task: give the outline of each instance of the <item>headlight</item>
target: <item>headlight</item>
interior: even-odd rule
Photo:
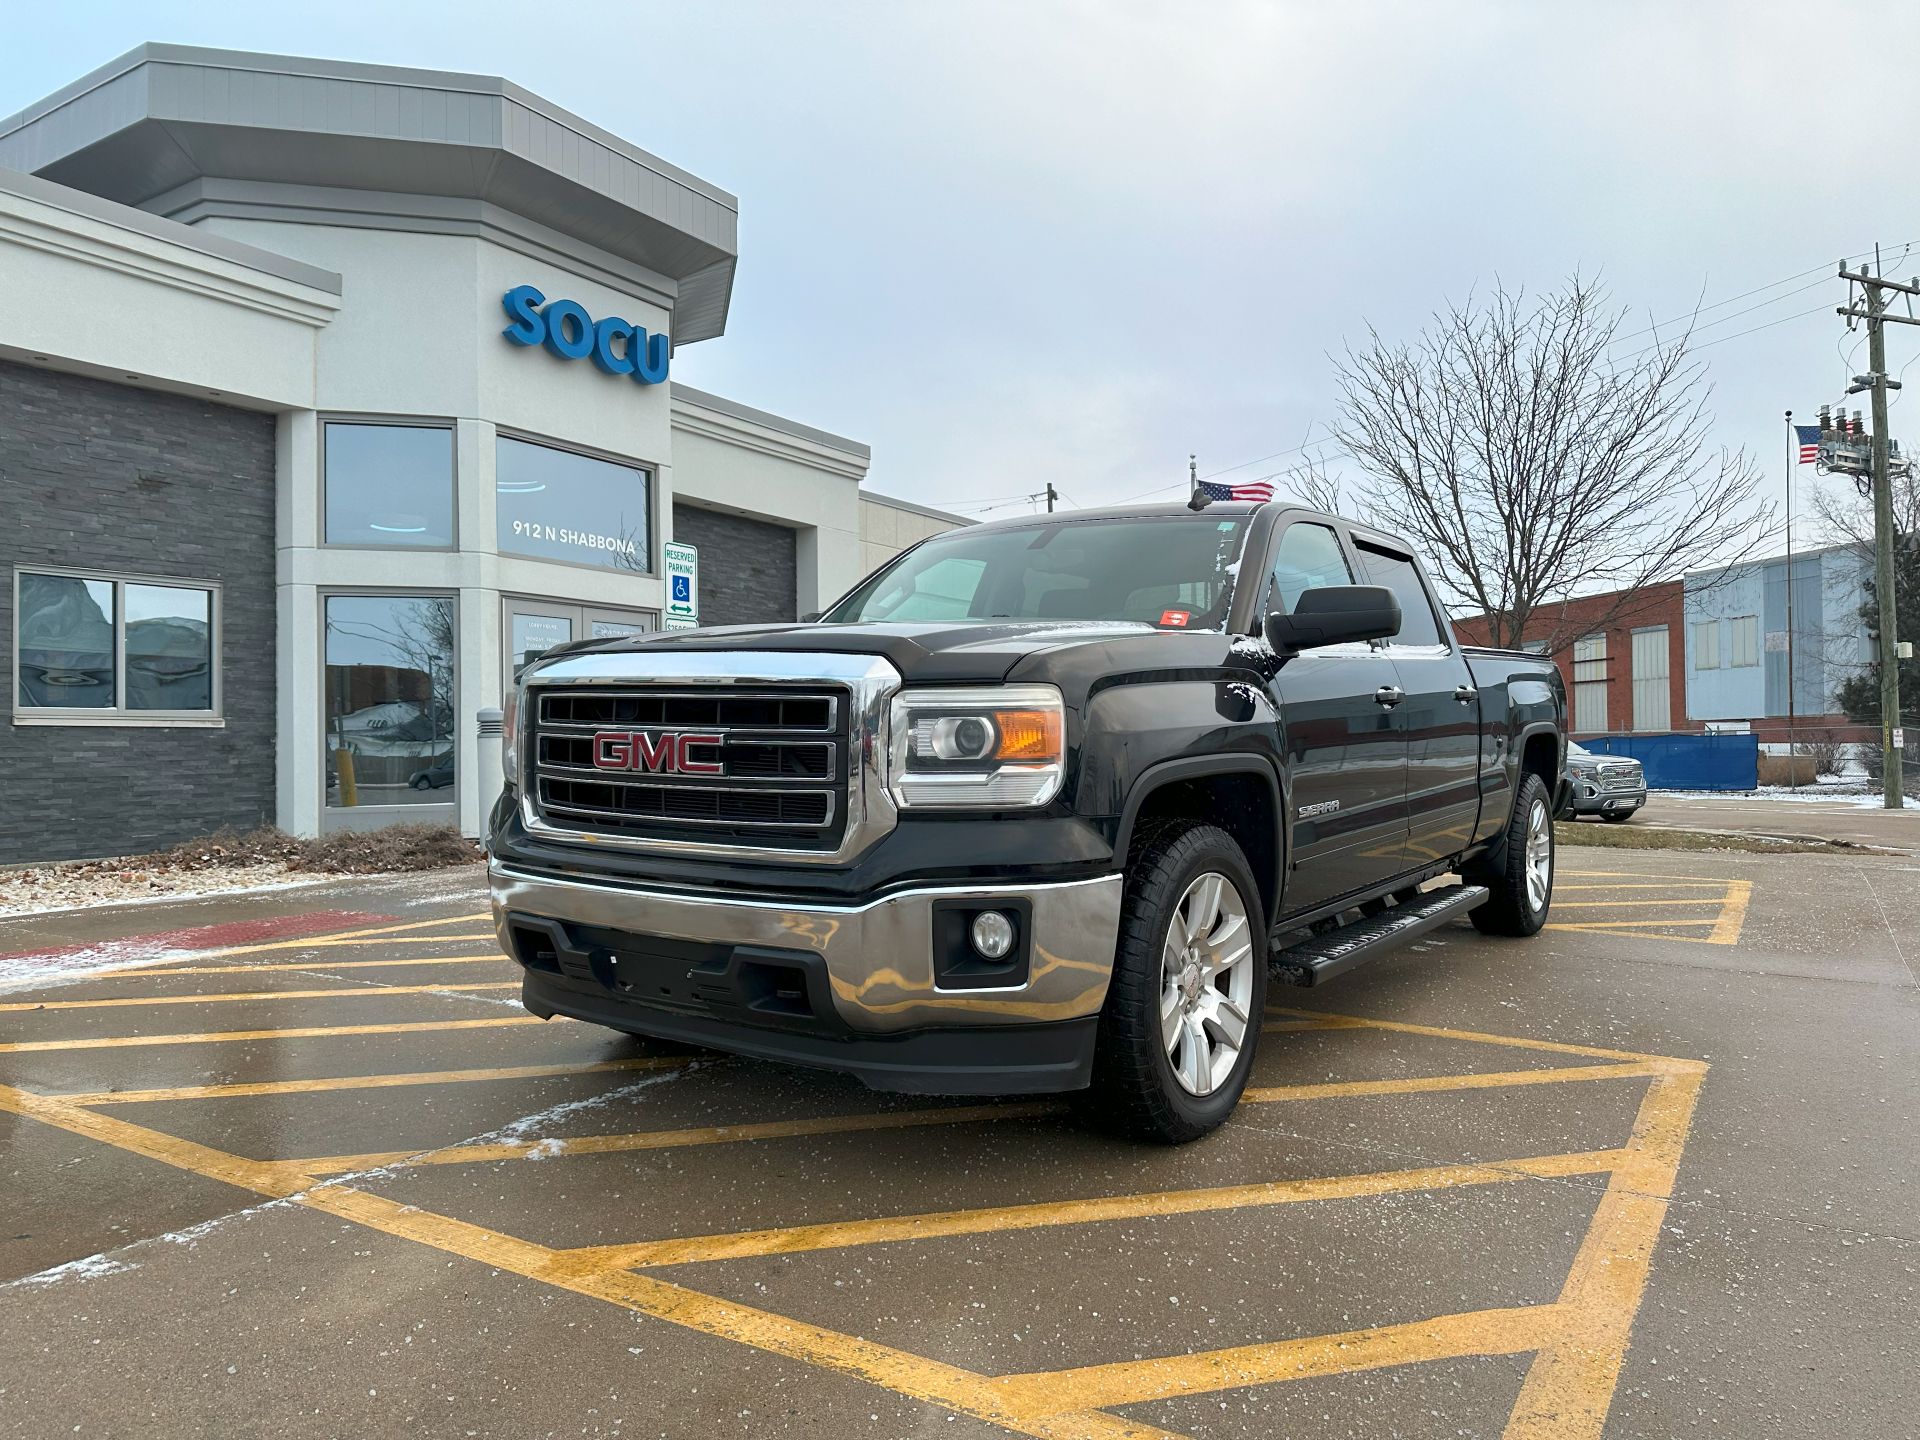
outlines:
[[[519,682],[511,683],[503,700],[502,766],[505,783],[518,784],[518,747],[519,717],[524,691]]]
[[[1058,794],[1064,777],[1064,708],[1060,692],[1052,686],[1030,685],[967,689],[904,691],[892,701],[891,790],[900,808],[1015,808],[1044,806]]]

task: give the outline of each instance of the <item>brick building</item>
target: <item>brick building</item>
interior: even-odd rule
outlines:
[[[1563,646],[1551,655],[1565,680],[1572,710],[1572,731],[1576,736],[1631,732],[1701,731],[1705,726],[1689,717],[1686,686],[1686,594],[1682,582],[1674,581],[1643,587],[1622,604],[1623,591],[1583,596],[1538,609],[1526,628],[1520,647],[1546,653],[1550,637],[1559,636]],[[1455,629],[1466,644],[1489,644],[1489,627],[1484,615],[1457,621]]]

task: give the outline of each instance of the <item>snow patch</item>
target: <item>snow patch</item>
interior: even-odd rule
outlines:
[[[0,959],[0,993],[63,985],[107,971],[130,970],[158,965],[190,957],[195,952],[173,948],[154,950],[151,941],[134,938],[105,942],[98,946],[61,956],[55,968],[48,968],[47,957],[29,954]]]
[[[70,1281],[84,1281],[139,1269],[138,1265],[114,1259],[103,1253],[68,1262],[0,1285],[0,1289],[19,1287],[46,1287]]]

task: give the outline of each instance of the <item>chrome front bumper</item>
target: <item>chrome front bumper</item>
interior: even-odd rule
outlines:
[[[1571,788],[1569,810],[1575,814],[1592,814],[1635,810],[1647,803],[1648,791],[1644,784],[1632,789],[1609,789],[1601,787],[1588,777],[1575,778]]]
[[[1123,881],[1118,874],[1077,881],[1020,885],[931,886],[902,891],[859,905],[801,905],[744,898],[701,896],[554,878],[495,863],[489,875],[496,926],[506,953],[516,954],[506,917],[532,917],[646,938],[816,953],[824,964],[834,1014],[849,1032],[878,1035],[928,1028],[990,1027],[1075,1020],[1097,1015],[1105,998],[1115,951]],[[935,980],[933,907],[949,902],[1025,901],[1031,908],[1031,954],[1026,980],[1005,988],[943,989]]]

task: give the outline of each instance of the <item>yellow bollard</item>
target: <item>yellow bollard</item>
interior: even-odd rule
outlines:
[[[340,805],[349,807],[357,805],[357,788],[355,778],[352,752],[341,746],[334,754]]]

